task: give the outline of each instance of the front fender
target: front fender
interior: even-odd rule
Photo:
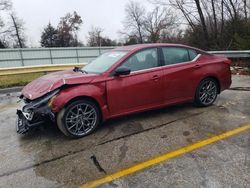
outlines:
[[[102,112],[104,107],[106,107],[106,100],[105,87],[105,83],[101,83],[97,84],[85,84],[81,85],[71,86],[60,91],[58,95],[53,99],[52,104],[52,111],[55,113],[59,112],[62,108],[72,100],[76,98],[83,97],[87,97],[91,98],[96,101],[101,109]]]

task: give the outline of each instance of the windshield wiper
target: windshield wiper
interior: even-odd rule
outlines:
[[[88,74],[88,72],[79,68],[80,67],[74,67],[73,71],[76,72],[81,72],[87,74]]]

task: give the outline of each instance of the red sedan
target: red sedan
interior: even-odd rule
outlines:
[[[76,68],[72,70],[63,71],[49,74],[37,79],[25,86],[20,97],[24,100],[24,105],[21,110],[17,110],[17,133],[25,133],[31,128],[43,124],[48,120],[55,122],[63,133],[68,136],[75,137],[82,137],[92,132],[104,121],[110,118],[161,107],[178,103],[193,101],[200,106],[207,106],[212,105],[219,93],[230,87],[231,83],[230,60],[224,57],[216,56],[207,53],[201,50],[187,46],[175,44],[144,44],[140,45],[136,45],[120,47],[103,54],[82,68]]]

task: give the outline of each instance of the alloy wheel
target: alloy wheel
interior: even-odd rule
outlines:
[[[217,96],[217,86],[215,82],[211,80],[205,80],[207,81],[203,82],[200,88],[199,93],[199,98],[200,102],[204,105],[209,105],[213,103]]]
[[[78,136],[82,136],[88,134],[95,126],[97,119],[97,114],[96,109],[92,106],[88,104],[84,103],[80,104],[78,104],[70,108],[68,112],[65,117],[65,126],[68,131],[69,132],[73,135]]]

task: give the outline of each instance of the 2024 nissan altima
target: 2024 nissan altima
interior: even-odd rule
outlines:
[[[70,70],[53,73],[46,75],[33,81],[23,88],[22,93],[20,97],[25,103],[21,110],[17,110],[17,133],[26,133],[31,127],[38,126],[42,124],[49,119],[57,124],[59,128],[65,135],[78,138],[89,134],[95,130],[100,123],[110,118],[141,111],[158,108],[168,105],[190,101],[194,101],[197,105],[206,106],[212,105],[218,94],[231,86],[230,60],[224,57],[216,56],[207,53],[201,50],[187,46],[175,44],[144,44],[142,45],[136,45],[120,47],[103,54],[82,68],[77,68]]]

